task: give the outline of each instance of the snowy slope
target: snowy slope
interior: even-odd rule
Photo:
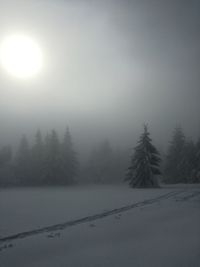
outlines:
[[[5,189],[0,191],[0,236],[2,236],[32,229],[63,222],[111,209],[130,204],[173,191],[170,189],[162,189],[156,190],[152,189],[144,190],[133,190],[126,185],[110,186],[98,186],[90,186],[59,188],[45,188]]]
[[[15,196],[12,190],[1,192],[1,200],[9,200],[9,206],[8,216],[3,218],[3,223],[0,223],[2,231],[1,237],[9,236],[17,232],[37,228],[40,222],[40,226],[51,225],[77,219],[89,215],[102,214],[107,210],[117,209],[121,206],[139,203],[127,210],[117,211],[103,218],[98,218],[58,230],[45,231],[40,234],[0,243],[0,267],[22,266],[57,266],[61,267],[72,266],[141,266],[200,267],[200,261],[200,188],[175,188],[143,190],[134,190],[119,186],[108,187],[100,186],[100,187],[61,189],[52,190],[40,189],[38,193],[39,200],[36,196],[37,189],[26,191],[17,191]],[[3,201],[4,209],[0,209],[1,217],[6,215],[6,205]],[[15,221],[15,215],[18,220],[17,226],[12,228],[11,219]],[[29,197],[29,201],[22,201],[25,197]],[[144,198],[155,201],[144,202]],[[23,220],[28,214],[31,218]],[[31,221],[35,216],[38,220]],[[39,205],[42,197],[44,201]],[[56,198],[56,205],[52,206]],[[6,228],[6,219],[9,227]],[[169,196],[158,198],[162,195]],[[22,199],[18,199],[17,193]],[[53,213],[57,215],[53,219]],[[13,213],[18,210],[19,214]],[[21,219],[22,225],[18,224]],[[46,208],[48,212],[45,214]]]

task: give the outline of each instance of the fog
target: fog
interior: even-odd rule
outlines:
[[[0,0],[0,265],[6,267],[54,267],[79,266],[108,267],[148,266],[177,267],[199,266],[200,236],[200,98],[200,0]]]
[[[164,1],[158,0],[122,1],[0,1],[0,42],[4,36],[14,32],[27,33],[39,43],[44,55],[44,66],[42,71],[32,79],[24,80],[19,80],[10,76],[1,68],[0,73],[0,144],[15,143],[23,133],[32,135],[39,127],[44,133],[51,128],[55,128],[62,133],[68,124],[71,131],[76,148],[81,156],[97,143],[106,138],[117,147],[124,148],[132,147],[141,131],[143,123],[148,123],[153,138],[158,145],[164,149],[171,136],[171,132],[177,124],[182,125],[186,135],[196,139],[200,133],[200,105],[199,72],[200,68],[199,1]]]

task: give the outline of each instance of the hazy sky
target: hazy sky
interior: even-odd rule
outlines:
[[[28,133],[40,127],[43,131],[54,127],[63,130],[68,124],[78,146],[83,147],[102,139],[107,138],[116,144],[120,142],[120,146],[129,146],[137,137],[144,122],[149,123],[153,138],[160,144],[170,138],[172,129],[178,124],[182,125],[187,135],[197,137],[200,132],[200,83],[200,0],[151,0],[91,1],[87,0],[71,1],[58,0],[12,1],[0,1],[0,42],[7,35],[14,33],[23,33],[30,36],[39,43],[44,54],[44,66],[40,74],[31,79],[23,81],[9,76],[1,67],[0,72],[0,126],[1,143],[9,141],[23,132]]]

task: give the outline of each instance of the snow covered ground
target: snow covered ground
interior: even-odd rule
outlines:
[[[138,189],[134,190],[124,185],[111,186],[88,186],[65,188],[1,189],[0,195],[0,267],[9,267],[14,266],[25,267],[43,267],[47,266],[54,267],[78,266],[83,267],[132,266],[165,267],[200,267],[200,187],[188,186],[170,186],[160,189]],[[37,229],[41,229],[41,233],[37,234]],[[27,232],[24,236],[19,233]],[[7,236],[9,240],[3,241]]]

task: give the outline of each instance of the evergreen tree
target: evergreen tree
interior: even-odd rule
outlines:
[[[183,148],[180,162],[178,166],[177,165],[177,169],[180,175],[181,179],[182,182],[187,183],[192,183],[193,181],[193,173],[195,169],[196,165],[195,167],[196,148],[195,145],[193,141],[187,141],[189,142],[185,142],[185,144]]]
[[[193,171],[192,172],[192,182],[195,183],[200,183],[200,137],[197,142],[195,147],[196,147],[194,162],[195,162],[195,167]]]
[[[97,183],[109,183],[112,179],[114,175],[114,171],[116,168],[116,166],[114,166],[115,162],[114,153],[113,155],[113,150],[108,140],[104,140],[97,148],[92,151],[91,155],[87,169],[88,176],[89,176],[91,181]]]
[[[74,183],[74,179],[77,174],[78,168],[78,162],[76,154],[73,148],[73,145],[71,136],[68,126],[65,133],[63,141],[61,145],[61,153],[63,168],[63,183],[67,184],[71,184]]]
[[[61,156],[60,145],[59,139],[56,131],[54,130],[52,130],[51,134],[46,136],[45,151],[44,173],[44,180],[45,184],[56,185],[54,184],[59,184],[61,183],[63,171],[62,164]]]
[[[152,139],[150,138],[150,134],[148,131],[147,125],[144,125],[144,132],[140,137],[138,144],[135,148],[134,153],[131,158],[131,164],[128,170],[126,180],[129,180],[129,183],[131,187],[143,188],[154,187],[159,187],[158,182],[155,176],[161,174],[160,170],[159,169],[159,165],[161,160],[159,156],[159,153],[155,147],[152,143]]]
[[[10,146],[5,146],[0,149],[0,187],[1,185],[5,186],[14,184],[16,182],[14,178],[13,168],[12,163],[12,150]]]
[[[180,165],[183,160],[183,157],[185,145],[185,137],[184,135],[181,127],[176,127],[173,134],[168,151],[166,158],[165,175],[166,175],[165,180],[168,183],[175,183],[184,182],[183,175],[182,177],[183,174],[181,170]]]
[[[44,145],[42,135],[40,131],[41,130],[38,130],[35,136],[35,142],[32,149],[31,158],[31,168],[33,183],[37,185],[39,185],[43,183],[44,181]]]
[[[30,183],[31,172],[30,171],[30,150],[28,141],[25,135],[23,135],[20,142],[16,157],[15,168],[15,174],[18,181],[21,185],[29,185]]]

